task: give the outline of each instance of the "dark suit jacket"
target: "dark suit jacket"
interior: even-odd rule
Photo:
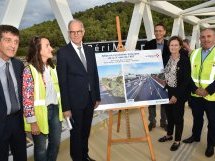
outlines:
[[[89,86],[90,84],[91,92],[91,96],[93,103],[100,100],[99,82],[98,75],[97,67],[96,63],[95,54],[92,48],[88,46],[84,45],[83,46],[87,63],[87,72],[85,69],[79,57],[76,52],[71,43],[70,43],[58,50],[57,55],[57,69],[60,88],[61,94],[62,103],[62,107],[63,111],[66,111],[71,110],[74,108],[84,108],[86,105],[88,100],[89,94]]]
[[[22,75],[24,67],[24,64],[19,60],[15,58],[11,58],[11,60],[15,74],[17,82],[18,88],[19,99],[21,107],[22,110]],[[4,94],[1,82],[0,80],[0,137],[1,137],[4,131],[5,122],[7,115],[7,108]],[[22,115],[19,116],[22,117]]]
[[[187,56],[181,54],[179,62],[177,64],[177,72],[176,76],[177,82],[177,87],[174,88],[167,86],[169,97],[170,98],[174,95],[178,100],[185,101],[187,100],[190,94],[190,86],[189,88],[191,77],[191,67],[189,59]]]
[[[167,42],[168,42],[165,38],[164,41],[164,45],[162,53],[162,57],[164,66],[165,67],[169,59],[170,55],[169,46],[168,48]],[[152,40],[146,42],[145,47],[144,45],[144,50],[157,49],[157,44],[156,39],[152,39]]]

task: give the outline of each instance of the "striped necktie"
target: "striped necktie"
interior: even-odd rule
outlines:
[[[19,110],[19,106],[16,94],[14,85],[9,69],[9,62],[6,62],[6,67],[5,72],[7,81],[7,85],[10,98],[11,106],[11,114],[17,112]]]

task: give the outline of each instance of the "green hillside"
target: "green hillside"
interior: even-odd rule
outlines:
[[[83,12],[80,12],[73,14],[73,17],[82,20],[84,23],[86,32],[85,35],[85,42],[92,42],[108,40],[116,40],[117,38],[115,17],[120,16],[121,31],[122,35],[122,39],[126,39],[134,6],[134,4],[123,2],[117,3],[109,3],[105,5],[89,9]],[[28,43],[30,38],[36,35],[36,36],[43,35],[50,39],[52,45],[56,50],[65,44],[65,42],[62,34],[56,20],[52,21],[47,21],[40,24],[36,24],[29,28],[21,30],[21,41],[19,50],[17,55],[26,55]],[[154,24],[158,23],[162,21],[167,27],[167,35],[171,34],[173,19],[164,15],[160,14],[156,12],[152,12]],[[187,8],[192,6],[204,2],[201,0],[196,1],[190,1],[185,3],[176,1],[170,3],[173,3],[181,8]],[[190,35],[192,30],[192,26],[185,23],[185,31],[186,35]],[[140,31],[139,38],[141,39],[146,38],[145,30],[142,24]]]

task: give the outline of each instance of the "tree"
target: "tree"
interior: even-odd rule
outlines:
[[[105,5],[101,6],[97,6],[93,8],[87,10],[83,12],[78,12],[73,15],[73,17],[82,20],[84,23],[86,32],[84,41],[87,42],[104,41],[113,40],[117,40],[116,24],[115,17],[118,16],[120,17],[120,21],[121,29],[122,39],[126,39],[127,37],[134,5],[134,4],[126,2],[119,2],[117,3],[109,3]],[[18,51],[18,55],[26,55],[29,41],[33,36],[43,36],[47,37],[50,41],[55,50],[64,45],[65,45],[65,41],[61,31],[56,20],[52,20],[48,21],[42,23],[33,25],[32,27],[21,30],[20,34],[21,36],[20,43],[20,47]],[[159,23],[162,19],[162,23],[167,27],[167,36],[170,36],[172,29],[173,22],[173,18],[164,15],[156,12],[152,10],[152,13],[154,24]],[[190,1],[185,3],[181,1],[171,1],[171,3],[183,9],[202,3],[205,0],[200,0],[198,1]],[[145,30],[143,24],[141,25],[139,36],[140,39],[146,38]],[[185,23],[185,29],[187,35],[191,35],[192,30],[192,26]]]

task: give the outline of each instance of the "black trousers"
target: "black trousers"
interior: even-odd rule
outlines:
[[[0,161],[8,161],[9,151],[9,147],[10,147],[13,158],[14,161],[27,161],[26,142],[26,136],[24,131],[23,118],[22,113],[20,112],[15,113],[17,114],[8,115],[5,121],[5,128],[3,135],[0,139]]]
[[[208,145],[215,146],[215,101],[208,101],[201,97],[191,97],[191,106],[193,117],[193,122],[192,135],[195,139],[200,140],[201,136],[201,135],[204,119],[203,120],[204,112],[205,111],[207,116],[208,122],[208,126],[207,143]]]
[[[149,122],[153,124],[156,124],[156,105],[150,105],[148,108],[149,115],[148,118]],[[164,124],[165,126],[166,122],[167,118],[166,119],[165,104],[161,104],[163,105],[160,105],[160,124]]]
[[[167,135],[173,135],[174,128],[175,126],[175,141],[181,141],[182,134],[183,130],[184,122],[183,116],[184,118],[184,108],[185,102],[183,101],[178,100],[176,103],[177,104],[166,104],[165,107],[167,118],[167,123],[168,121],[167,128]]]
[[[70,154],[73,161],[83,161],[85,157],[86,159],[88,156],[88,150],[89,152],[88,145],[88,141],[90,133],[92,120],[93,116],[94,109],[93,104],[91,97],[89,92],[89,96],[88,101],[86,107],[78,109],[79,108],[72,109],[72,118],[71,123],[72,121],[73,128],[70,132]]]

